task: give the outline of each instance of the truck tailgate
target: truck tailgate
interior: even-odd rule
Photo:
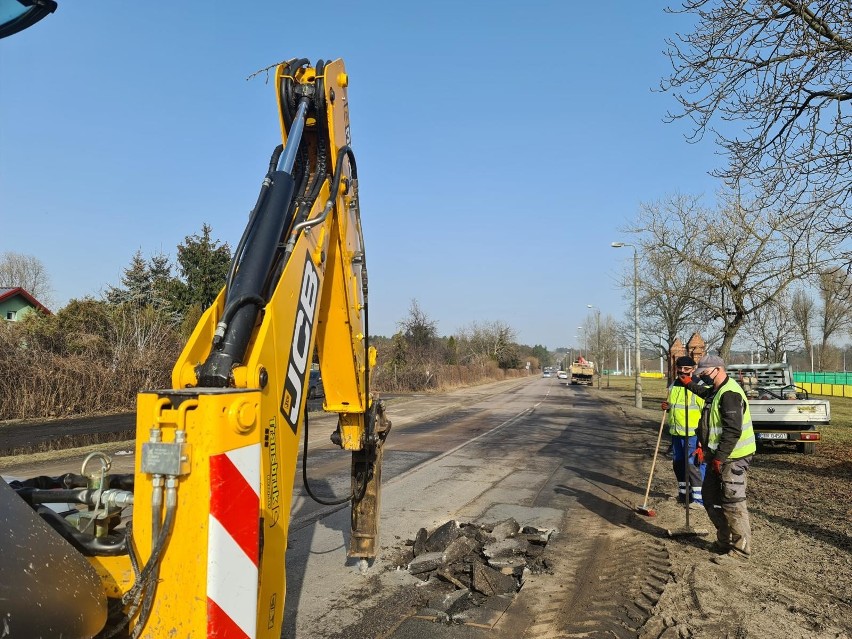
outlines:
[[[754,426],[759,428],[769,426],[776,428],[823,425],[830,423],[830,403],[825,400],[798,400],[794,401],[748,400]]]

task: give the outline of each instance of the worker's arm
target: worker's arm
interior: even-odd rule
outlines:
[[[722,425],[722,431],[719,445],[713,457],[724,463],[735,447],[742,433],[743,411],[743,403],[742,398],[737,392],[729,391],[722,394],[720,399],[719,408]]]
[[[715,388],[712,386],[706,385],[702,383],[696,378],[692,378],[690,382],[684,386],[689,390],[704,401],[715,393]]]

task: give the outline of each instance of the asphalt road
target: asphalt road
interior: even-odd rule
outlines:
[[[348,510],[321,509],[309,504],[297,488],[294,498],[287,564],[287,591],[284,636],[290,639],[420,638],[538,638],[579,636],[636,637],[671,572],[665,547],[634,512],[645,490],[647,426],[641,429],[618,411],[595,402],[585,388],[573,387],[555,379],[531,378],[434,398],[431,408],[412,402],[388,411],[395,424],[386,451],[382,501],[382,555],[364,575],[344,554],[348,541]],[[392,558],[421,527],[431,529],[451,519],[474,523],[495,523],[510,515],[523,524],[558,529],[545,551],[554,573],[530,576],[506,610],[480,611],[466,623],[441,624],[421,614],[418,591],[424,584],[396,566]],[[329,487],[342,490],[346,486],[327,479]],[[334,470],[332,462],[322,470]]]
[[[287,591],[282,636],[288,639],[423,638],[532,638],[585,636],[636,637],[670,574],[667,552],[634,511],[644,492],[647,468],[646,432],[616,409],[592,400],[587,388],[567,385],[562,380],[528,377],[443,394],[391,398],[387,407],[394,426],[386,445],[382,495],[381,556],[365,571],[346,556],[350,516],[347,508],[322,506],[308,499],[299,476],[294,486],[287,557]],[[494,523],[511,516],[523,524],[557,530],[544,553],[553,572],[529,576],[520,592],[502,609],[484,612],[466,623],[444,625],[421,613],[420,582],[393,560],[421,527],[431,529],[451,519],[474,523]],[[313,491],[329,498],[349,491],[349,458],[327,441],[337,417],[311,413],[308,473]],[[13,469],[16,476],[53,475],[75,469],[82,455],[68,458],[61,454],[35,464],[18,464]],[[113,472],[129,472],[134,464],[131,450],[113,457]]]

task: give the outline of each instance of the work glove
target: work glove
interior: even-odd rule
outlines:
[[[722,476],[722,469],[723,463],[721,460],[714,458],[710,463],[712,469],[718,476]]]
[[[699,445],[696,449],[694,453],[695,463],[696,466],[699,466],[705,463],[705,458],[703,448]]]
[[[689,385],[692,381],[692,377],[690,375],[686,375],[680,374],[679,378],[682,384],[685,386]]]
[[[661,409],[664,411],[668,411],[669,407],[669,403],[667,401],[663,401],[661,404]]]

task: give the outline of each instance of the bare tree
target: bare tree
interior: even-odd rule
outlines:
[[[459,330],[458,341],[468,361],[480,361],[490,359],[496,361],[503,368],[517,367],[518,361],[518,355],[517,346],[515,342],[517,333],[514,328],[502,321],[491,321],[487,322],[475,322]]]
[[[691,197],[675,196],[658,203],[643,206],[633,231],[639,235],[644,255],[662,253],[664,259],[689,272],[689,294],[692,300],[719,331],[722,338],[720,352],[724,358],[728,355],[737,333],[751,315],[771,303],[792,283],[814,272],[820,263],[825,241],[821,236],[813,234],[806,228],[789,226],[786,216],[760,207],[748,208],[733,196],[723,196],[716,210],[706,212]]]
[[[653,251],[644,255],[640,267],[639,280],[640,330],[644,347],[663,350],[663,354],[667,357],[670,346],[678,336],[688,336],[695,332],[700,332],[707,323],[707,317],[703,306],[696,302],[694,294],[694,275],[692,267],[685,267],[673,251]],[[700,211],[697,198],[678,195],[674,199],[679,200],[679,208]],[[633,290],[633,272],[632,267],[625,272],[621,285],[632,303]],[[624,323],[628,329],[623,336],[623,343],[630,344],[633,340],[633,311]],[[700,219],[690,221],[690,227],[695,233],[700,227]],[[683,250],[691,249],[688,244]]]
[[[797,339],[797,326],[794,319],[791,301],[791,296],[788,291],[784,291],[779,296],[764,307],[755,311],[749,318],[744,327],[744,332],[757,349],[761,360],[769,362],[782,362],[785,352],[793,348]]]
[[[408,316],[402,320],[398,322],[398,327],[410,347],[415,350],[424,351],[429,349],[434,343],[437,337],[437,322],[431,319],[420,307],[416,299],[412,299],[410,304]]]
[[[693,31],[666,40],[673,73],[660,84],[663,90],[671,92],[681,106],[669,119],[687,118],[694,123],[693,141],[711,131],[729,159],[728,166],[715,172],[731,186],[750,183],[780,210],[803,212],[803,222],[849,237],[852,215],[845,205],[852,190],[852,135],[852,112],[845,106],[852,98],[852,67],[848,64],[852,48],[852,3],[831,0],[686,0],[669,12],[694,14],[698,19]]]
[[[52,291],[48,272],[41,260],[34,256],[21,254],[13,252],[5,252],[0,255],[0,286],[9,288],[20,287],[24,289],[41,303],[47,305],[52,303],[51,296]]]
[[[819,370],[825,370],[825,352],[831,337],[849,326],[852,315],[852,308],[850,308],[850,282],[844,270],[836,269],[826,269],[819,273],[818,280],[818,291],[822,304],[821,343],[819,351]]]
[[[600,376],[604,369],[609,369],[614,367],[621,332],[618,324],[611,315],[602,316],[598,308],[584,320],[584,330],[588,335],[588,346],[591,358],[595,362],[596,372]],[[600,377],[597,384],[600,386]]]
[[[815,300],[802,288],[796,290],[792,297],[791,304],[791,309],[794,323],[803,344],[806,355],[810,353],[812,348],[811,329],[815,321],[816,311]]]

